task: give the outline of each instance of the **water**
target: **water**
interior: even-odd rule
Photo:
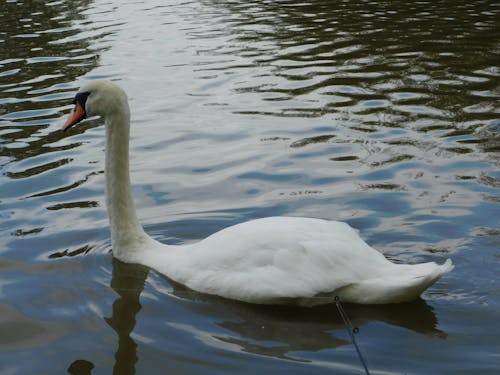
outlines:
[[[118,80],[128,93],[132,110],[131,167],[135,198],[142,224],[153,237],[169,243],[190,243],[234,223],[271,215],[307,216],[343,220],[360,230],[363,238],[396,262],[442,261],[450,256],[457,267],[413,303],[384,306],[344,306],[350,318],[360,328],[357,340],[372,374],[492,374],[498,372],[500,347],[499,254],[500,179],[499,60],[499,5],[489,1],[354,2],[310,1],[99,1],[1,2],[0,12],[0,373],[5,374],[133,374],[277,374],[363,374],[363,369],[334,305],[314,309],[247,305],[194,293],[147,269],[112,260],[103,190],[104,133],[99,120],[88,121],[63,134],[59,129],[71,107],[71,99],[82,81],[103,77]]]

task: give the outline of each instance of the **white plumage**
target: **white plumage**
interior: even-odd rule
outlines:
[[[433,262],[415,265],[395,264],[386,259],[381,253],[367,245],[347,223],[300,217],[272,217],[254,220],[226,228],[194,244],[175,246],[162,244],[147,235],[138,222],[130,188],[128,161],[129,123],[129,109],[126,95],[119,87],[109,81],[97,80],[83,86],[75,98],[76,108],[64,126],[64,130],[80,121],[88,115],[102,115],[105,121],[107,142],[106,153],[106,190],[114,256],[123,261],[143,264],[196,291],[253,303],[289,303],[312,304],[333,302],[333,296],[338,295],[343,301],[356,303],[373,304],[401,302],[414,299],[442,276],[454,268],[449,258],[442,266]]]

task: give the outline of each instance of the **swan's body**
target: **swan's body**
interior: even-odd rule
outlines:
[[[105,121],[107,142],[106,151],[106,198],[111,230],[113,255],[122,261],[143,264],[196,291],[253,303],[270,303],[291,301],[303,303],[329,303],[336,294],[345,302],[374,304],[400,302],[414,299],[442,276],[454,268],[449,259],[441,266],[433,262],[414,265],[394,264],[364,242],[352,228],[345,223],[318,219],[290,217],[273,217],[249,221],[222,230],[197,243],[179,246],[171,246],[160,243],[146,234],[137,219],[130,186],[128,154],[130,114],[126,94],[112,82],[99,80],[90,82],[81,89],[75,98],[76,109],[64,126],[64,130],[80,121],[88,115],[102,115]]]

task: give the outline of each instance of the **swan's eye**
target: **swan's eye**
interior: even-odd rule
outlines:
[[[90,92],[80,92],[76,94],[74,100],[73,99],[73,104],[76,104],[77,102],[82,106],[80,107],[85,108],[86,101],[90,94]]]

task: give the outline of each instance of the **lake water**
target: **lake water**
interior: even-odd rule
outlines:
[[[346,221],[361,231],[362,238],[396,262],[454,261],[456,268],[412,303],[382,306],[343,306],[353,323],[361,329],[356,338],[371,374],[497,374],[500,366],[500,236],[499,3],[491,1],[271,1],[239,0],[135,1],[97,0],[38,2],[10,0],[0,3],[0,374],[16,374],[364,374],[364,370],[334,305],[317,308],[255,306],[194,293],[146,268],[113,261],[103,189],[104,130],[99,119],[88,121],[63,134],[60,130],[77,89],[86,80],[102,77],[117,80],[129,95],[132,112],[131,173],[138,213],[147,233],[167,243],[190,243],[232,224],[270,215],[308,216]]]

